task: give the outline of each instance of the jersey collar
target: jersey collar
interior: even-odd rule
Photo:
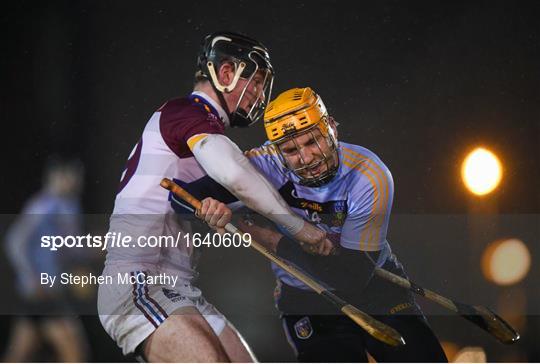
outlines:
[[[209,106],[213,114],[220,118],[224,125],[228,127],[230,126],[229,118],[227,114],[221,106],[216,102],[207,94],[201,91],[193,91],[191,94],[191,98],[196,97],[200,98],[203,103]]]

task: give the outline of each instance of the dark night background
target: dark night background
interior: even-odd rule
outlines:
[[[41,2],[21,1],[3,4],[0,20],[2,38],[0,114],[3,122],[2,214],[17,214],[30,194],[40,188],[42,165],[52,152],[79,157],[87,167],[83,203],[86,214],[110,214],[117,185],[127,157],[149,117],[165,100],[190,93],[198,48],[203,36],[217,30],[239,31],[260,39],[269,47],[276,72],[273,96],[291,87],[312,86],[321,96],[340,126],[340,139],[374,150],[392,171],[395,184],[394,215],[388,236],[411,276],[428,287],[470,303],[492,302],[490,297],[510,296],[522,288],[528,299],[526,324],[522,330],[523,341],[512,347],[501,346],[459,318],[437,315],[432,324],[442,340],[485,347],[489,361],[540,361],[536,339],[540,334],[538,284],[540,186],[540,2],[534,1],[415,1],[347,2],[343,1],[201,2],[173,1],[145,2],[67,1]],[[201,261],[201,284],[209,301],[228,314],[263,361],[293,360],[271,302],[273,279],[264,260],[252,252],[209,251]],[[483,246],[502,236],[519,236],[529,247],[533,263],[528,277],[519,285],[502,289],[482,280],[477,263]],[[471,149],[482,144],[498,154],[505,168],[502,185],[486,198],[473,198],[464,188],[459,175],[461,161]],[[123,360],[94,317],[88,316],[84,319],[93,334],[93,360]],[[261,123],[248,130],[234,130],[228,134],[244,149],[265,141]],[[479,235],[466,230],[469,217],[478,212],[486,213],[500,222],[496,229]],[[9,316],[1,320],[0,346],[7,339]],[[474,295],[475,280],[484,288],[480,297]],[[215,266],[226,267],[226,272],[216,272]]]

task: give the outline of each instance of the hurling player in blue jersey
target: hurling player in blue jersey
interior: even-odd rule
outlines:
[[[265,127],[269,142],[246,153],[250,160],[273,185],[296,213],[324,230],[335,245],[336,254],[329,256],[312,255],[308,245],[300,246],[278,227],[280,232],[253,224],[241,223],[241,228],[281,256],[310,274],[351,303],[397,330],[405,338],[406,346],[394,348],[375,340],[349,319],[338,312],[320,296],[279,267],[272,266],[279,283],[276,292],[277,307],[281,311],[286,335],[300,362],[348,362],[367,361],[367,351],[379,362],[435,362],[448,361],[441,346],[409,291],[393,285],[374,274],[375,265],[405,277],[403,267],[392,253],[386,238],[393,197],[393,181],[390,171],[374,153],[363,147],[338,141],[336,123],[329,115],[320,97],[309,88],[294,88],[283,93],[270,103],[265,113]],[[211,223],[219,220],[216,216],[202,216]]]
[[[5,237],[7,257],[15,273],[18,302],[17,307],[23,315],[14,317],[14,325],[2,361],[11,362],[23,362],[35,360],[44,344],[52,347],[58,361],[67,362],[83,362],[88,360],[86,339],[81,320],[75,316],[70,303],[70,296],[64,285],[46,286],[40,285],[40,277],[44,274],[51,276],[58,276],[76,260],[83,258],[72,253],[53,251],[44,248],[40,245],[42,236],[64,236],[80,234],[81,224],[79,196],[83,180],[83,168],[80,162],[51,158],[46,168],[43,188],[29,199],[21,213],[9,228]],[[13,298],[12,294],[6,292],[5,296],[8,300]]]

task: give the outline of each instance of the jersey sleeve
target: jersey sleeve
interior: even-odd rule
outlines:
[[[250,162],[265,178],[271,182],[274,187],[278,189],[288,180],[284,169],[275,152],[265,144],[260,147],[252,149],[244,153]]]
[[[160,113],[160,132],[169,148],[180,157],[191,156],[191,151],[194,145],[208,135],[213,134],[224,134],[224,125],[214,114],[203,109],[201,105],[192,104],[189,99],[182,99],[169,101],[158,110]]]
[[[381,249],[386,239],[387,231],[393,198],[394,189],[392,175],[386,166],[378,160],[367,159],[355,168],[357,169],[348,198],[349,209],[347,217],[344,223],[341,235],[341,246],[351,249],[367,251],[376,251]]]

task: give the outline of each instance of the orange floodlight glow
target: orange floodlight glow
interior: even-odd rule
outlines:
[[[463,160],[461,171],[462,179],[467,188],[473,193],[480,196],[485,195],[493,191],[500,183],[502,176],[502,167],[501,163],[495,154],[484,148],[476,148]]]

